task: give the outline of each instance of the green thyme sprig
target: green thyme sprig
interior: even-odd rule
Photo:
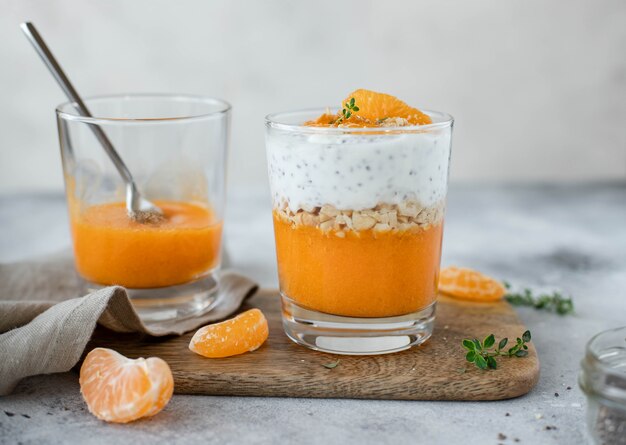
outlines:
[[[359,111],[359,107],[355,104],[355,99],[354,97],[347,101],[344,105],[345,108],[342,109],[342,116],[341,116],[333,123],[335,124],[339,124],[345,120],[350,118],[352,116],[353,112],[357,112]]]
[[[504,349],[508,343],[508,338],[501,339],[496,346],[496,342],[494,334],[487,336],[482,342],[476,338],[472,339],[463,339],[462,346],[468,351],[466,355],[466,360],[481,369],[497,369],[497,364],[496,357],[502,356],[509,357],[524,357],[528,355],[528,348],[527,343],[531,342],[531,332],[528,330],[523,333],[521,338],[518,337],[515,344],[507,350]]]
[[[542,293],[535,296],[530,288],[526,288],[521,292],[509,292],[505,295],[505,299],[511,304],[515,306],[525,306],[534,307],[535,309],[555,312],[561,316],[574,313],[574,305],[571,297],[565,297],[559,292],[555,291],[551,293]],[[511,290],[511,285],[504,281],[504,285],[507,290]]]

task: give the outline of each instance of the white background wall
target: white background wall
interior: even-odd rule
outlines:
[[[83,95],[129,92],[179,92],[212,95],[228,99],[234,106],[229,179],[232,185],[266,185],[263,116],[270,112],[312,106],[335,105],[355,88],[364,87],[394,94],[413,105],[447,111],[456,117],[452,180],[626,180],[626,0],[458,0],[417,1],[315,0],[208,0],[0,0],[0,193],[63,188],[53,108],[65,98],[18,29],[19,21],[33,20]]]

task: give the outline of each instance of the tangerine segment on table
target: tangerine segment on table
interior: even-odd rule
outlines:
[[[442,223],[415,230],[378,232],[371,230],[341,232],[342,237],[337,236],[334,231],[324,232],[320,228],[302,225],[293,226],[274,211],[274,225],[281,292],[303,307],[335,315],[355,317],[384,317],[404,315],[426,308],[436,300],[438,273],[441,251]]]
[[[506,292],[505,288],[500,282],[477,271],[467,268],[449,267],[441,270],[439,281],[439,291],[453,297],[476,301],[497,301],[502,299]]]
[[[256,350],[267,340],[269,333],[268,323],[263,313],[258,309],[251,309],[225,321],[205,326],[199,329],[192,338],[189,345],[190,350],[200,355],[211,358],[222,358],[237,355]]]
[[[388,126],[389,120],[402,119],[405,125],[424,125],[432,123],[432,119],[426,114],[391,95],[363,89],[358,89],[349,95],[342,103],[339,112],[335,115],[328,112],[315,119],[304,124],[308,126],[323,126],[366,127],[381,127]]]
[[[152,416],[162,410],[172,397],[174,383],[171,371],[167,363],[160,358],[152,357],[147,359],[141,358],[135,360],[127,358],[113,350],[104,348],[95,348],[86,357],[81,367],[79,380],[82,395],[88,406],[89,411],[98,418],[109,422],[126,423],[144,417]]]
[[[71,221],[76,267],[81,276],[92,282],[104,285],[120,285],[131,288],[150,288],[183,284],[203,276],[218,265],[221,242],[222,225],[211,210],[203,205],[194,203],[158,200],[154,202],[163,210],[165,218],[161,223],[143,224],[132,220],[127,216],[125,203],[121,202],[90,206],[81,212],[72,212]]]

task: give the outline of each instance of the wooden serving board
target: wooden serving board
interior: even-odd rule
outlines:
[[[531,390],[539,379],[539,361],[534,347],[530,344],[528,357],[522,358],[500,358],[497,370],[484,371],[465,361],[461,340],[466,337],[483,338],[493,332],[498,339],[505,336],[513,340],[526,330],[508,303],[467,303],[443,297],[439,298],[435,330],[431,339],[423,345],[398,353],[374,356],[340,356],[313,351],[295,344],[287,338],[282,329],[278,291],[261,291],[242,308],[258,307],[264,312],[269,321],[270,335],[268,340],[258,351],[224,359],[208,359],[191,352],[187,347],[193,332],[180,337],[170,337],[163,339],[142,338],[131,334],[116,334],[99,327],[86,351],[96,346],[109,347],[131,358],[156,356],[168,361],[174,376],[176,393],[214,395],[421,400],[496,400],[517,397]],[[339,363],[333,370],[322,366],[338,359]]]

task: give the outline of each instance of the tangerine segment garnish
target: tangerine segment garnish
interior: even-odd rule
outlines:
[[[190,350],[200,355],[211,358],[218,358],[227,357],[253,351],[259,348],[268,338],[269,332],[267,320],[259,309],[252,309],[238,315],[231,319],[218,323],[205,326],[199,329],[192,338],[189,345]]]
[[[125,423],[144,417],[152,416],[162,410],[172,397],[174,384],[172,374],[168,365],[164,360],[154,357],[148,358],[130,359],[110,349],[102,348],[94,348],[86,357],[81,367],[79,380],[81,392],[90,412],[100,419],[108,422]]]
[[[338,116],[328,112],[319,116],[317,119],[308,121],[304,123],[305,126],[324,127],[333,125],[336,120],[337,120]]]
[[[358,106],[358,111],[353,112],[352,115],[374,122],[380,122],[390,118],[395,118],[406,119],[410,125],[417,125],[432,124],[431,118],[417,109],[409,106],[404,102],[393,96],[386,94],[363,89],[358,89],[349,95],[343,103],[344,107],[354,99],[354,103]]]
[[[349,95],[341,105],[340,111],[336,114],[332,114],[328,111],[316,119],[305,122],[304,126],[322,127],[337,126],[346,127],[389,127],[432,124],[432,120],[429,116],[419,110],[408,105],[394,96],[363,89],[358,89]]]
[[[439,291],[447,295],[454,297],[468,300],[488,302],[501,300],[507,291],[500,282],[477,271],[468,268],[448,267],[440,271],[439,282]]]

